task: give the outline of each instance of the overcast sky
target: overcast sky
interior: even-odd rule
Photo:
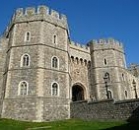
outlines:
[[[36,7],[39,5],[46,5],[52,9],[56,10],[61,13],[63,13],[67,15],[69,27],[70,29],[71,39],[76,42],[78,42],[84,44],[93,39],[106,38],[113,38],[118,40],[124,44],[125,51],[126,55],[127,63],[139,63],[139,0],[21,0],[3,0],[0,4],[0,34],[2,34],[8,24],[9,21],[12,15],[17,8],[23,8],[32,6]]]

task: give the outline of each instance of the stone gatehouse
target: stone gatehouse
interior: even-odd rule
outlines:
[[[137,65],[133,65],[129,68],[126,67],[125,53],[124,52],[122,43],[112,38],[108,39],[91,40],[85,45],[73,42],[69,35],[69,30],[66,16],[48,8],[47,6],[40,6],[35,8],[17,9],[10,22],[7,28],[0,39],[0,113],[2,118],[11,118],[19,120],[44,121],[66,119],[70,118],[71,112],[69,103],[84,100],[90,102],[111,99],[117,101],[138,98],[139,94],[139,70]]]

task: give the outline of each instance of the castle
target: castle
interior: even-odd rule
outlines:
[[[70,118],[70,103],[84,100],[88,101],[95,101],[111,99],[115,101],[138,98],[139,94],[139,71],[138,66],[132,64],[130,68],[127,68],[123,46],[120,42],[111,38],[109,39],[92,40],[85,45],[74,43],[69,36],[69,30],[66,16],[48,8],[45,6],[39,6],[36,10],[36,8],[17,9],[8,27],[0,39],[0,114],[2,118],[10,118],[19,120],[40,121],[58,120]]]

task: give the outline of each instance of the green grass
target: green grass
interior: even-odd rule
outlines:
[[[0,130],[30,130],[27,128],[43,127],[45,128],[35,129],[38,130],[114,130],[135,129],[133,128],[139,129],[139,125],[135,124],[129,124],[125,122],[120,121],[118,122],[109,121],[105,122],[97,121],[91,121],[75,120],[74,119],[62,121],[48,122],[39,123],[29,122],[25,122],[12,120],[4,119],[0,119]]]

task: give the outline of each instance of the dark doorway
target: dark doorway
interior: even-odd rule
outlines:
[[[77,101],[84,100],[84,91],[82,87],[78,85],[74,85],[72,88],[72,101]]]

